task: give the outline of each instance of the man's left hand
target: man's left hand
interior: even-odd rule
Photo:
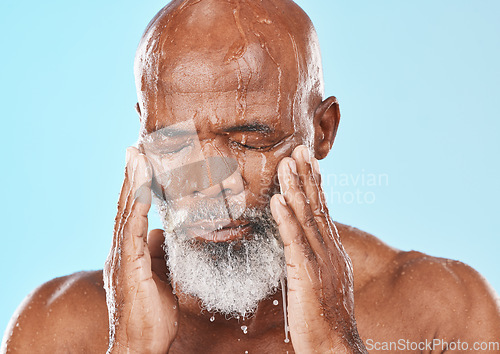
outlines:
[[[279,227],[279,231],[283,241],[287,266],[288,310],[289,329],[295,353],[321,352],[344,353],[367,353],[358,333],[354,316],[353,273],[351,261],[342,245],[336,227],[329,215],[321,185],[321,178],[318,161],[310,153],[307,147],[301,145],[294,150],[291,158],[283,158],[278,168],[278,176],[282,193],[273,196],[271,203],[272,213]]]

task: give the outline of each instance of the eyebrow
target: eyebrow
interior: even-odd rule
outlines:
[[[256,132],[263,133],[267,134],[275,132],[274,131],[271,127],[265,124],[259,123],[249,123],[251,124],[246,124],[230,127],[224,130],[226,132]]]
[[[255,132],[265,134],[269,134],[274,132],[274,129],[268,125],[261,123],[248,123],[250,124],[245,124],[234,126],[224,129],[224,132]],[[193,135],[197,133],[192,130],[185,130],[177,128],[169,127],[163,127],[151,133],[160,134],[166,137],[172,138]]]

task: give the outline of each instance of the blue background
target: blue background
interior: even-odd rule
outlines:
[[[331,177],[326,187],[335,219],[371,232],[392,246],[462,260],[481,272],[498,291],[500,287],[499,233],[498,229],[500,193],[499,182],[500,125],[499,121],[500,1],[309,1],[297,1],[311,17],[317,28],[322,46],[327,95],[337,95],[341,105],[342,122],[333,152],[321,165],[323,173]],[[166,2],[162,1],[32,1],[2,0],[0,6],[0,88],[3,154],[0,181],[3,188],[0,219],[2,243],[0,262],[0,332],[6,327],[9,318],[25,295],[38,285],[52,278],[77,271],[102,268],[110,246],[113,221],[124,168],[125,148],[135,142],[140,124],[133,107],[136,101],[133,73],[133,62],[136,46],[147,23]],[[375,186],[361,184],[361,178],[370,178],[371,174],[387,176]],[[151,227],[159,227],[158,218],[152,217]],[[361,200],[351,200],[357,192]]]

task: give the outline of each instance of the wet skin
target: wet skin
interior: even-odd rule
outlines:
[[[242,321],[225,319],[200,310],[198,301],[178,291],[173,296],[162,251],[163,235],[161,229],[148,232],[147,217],[151,201],[149,188],[153,175],[161,169],[161,163],[143,144],[127,149],[127,166],[119,202],[111,251],[103,272],[84,272],[53,280],[41,286],[23,302],[9,325],[2,348],[12,352],[104,352],[110,347],[110,352],[194,353],[198,352],[253,353],[366,352],[365,343],[404,340],[419,342],[427,340],[496,341],[500,340],[500,310],[493,292],[479,274],[462,263],[394,249],[367,233],[332,221],[325,202],[317,162],[328,154],[332,146],[340,119],[339,106],[335,97],[323,99],[320,80],[316,76],[320,64],[315,58],[309,20],[289,1],[264,2],[261,6],[206,0],[184,7],[179,1],[160,14],[147,31],[139,48],[136,67],[142,140],[151,133],[186,122],[195,128],[200,151],[204,157],[222,156],[236,160],[241,179],[226,179],[222,185],[229,198],[244,194],[247,207],[270,207],[284,244],[288,278],[288,314],[291,342],[284,343],[283,308],[272,304],[274,300],[282,301],[280,292],[262,301],[253,317]],[[195,193],[200,198],[218,197],[223,190],[211,187],[182,193],[186,204]],[[110,346],[108,318],[117,319],[113,340]],[[170,155],[169,166],[180,165],[187,156]],[[282,17],[273,6],[274,2],[288,15]],[[182,146],[187,139],[178,135],[176,144]],[[273,41],[278,34],[290,41]],[[248,326],[248,334],[242,334],[241,325]],[[207,8],[218,16],[205,16]],[[107,308],[105,286],[108,290],[109,308]],[[136,191],[143,186],[139,199]],[[270,31],[268,20],[275,24]]]

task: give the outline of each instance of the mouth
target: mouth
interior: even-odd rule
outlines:
[[[200,242],[228,242],[242,239],[247,235],[248,235],[252,228],[251,224],[247,222],[235,220],[216,220],[212,221],[206,221],[194,223],[189,225],[184,228],[184,231],[193,239]]]

